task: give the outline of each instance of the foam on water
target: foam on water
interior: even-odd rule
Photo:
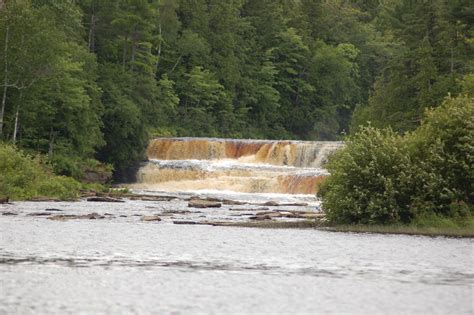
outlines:
[[[341,142],[247,140],[208,138],[158,138],[150,142],[147,152],[149,162],[138,171],[138,184],[132,185],[131,189],[170,191],[170,192],[231,191],[242,193],[304,194],[313,195],[317,192],[317,186],[328,174],[323,165],[328,156],[341,146]]]

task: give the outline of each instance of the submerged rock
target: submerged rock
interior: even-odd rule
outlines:
[[[102,215],[100,215],[97,213],[89,213],[91,214],[83,215],[79,216],[79,219],[103,219],[106,217]]]
[[[218,201],[214,201],[201,199],[193,199],[189,201],[188,206],[188,207],[201,208],[220,208],[222,205],[222,203]]]
[[[161,221],[161,218],[159,216],[155,215],[144,215],[146,216],[142,216],[141,221]]]
[[[268,201],[262,204],[264,206],[279,206],[280,204],[278,202],[274,201]]]
[[[308,206],[308,203],[283,203],[279,205],[282,206],[291,206],[300,207],[304,207]]]
[[[165,210],[167,211],[163,211],[163,215],[167,215],[180,214],[199,213],[201,212],[194,212],[187,210]]]
[[[272,217],[269,215],[257,215],[255,216],[248,217],[250,218],[248,219],[260,221],[263,220],[272,220]]]
[[[236,223],[232,221],[202,221],[197,223],[197,224],[202,225],[221,226],[228,226],[233,225]]]
[[[199,224],[197,223],[199,222],[192,221],[173,221],[173,224],[191,225]]]
[[[12,212],[2,212],[2,215],[7,216],[14,216],[18,215],[18,213]]]
[[[116,198],[108,197],[101,197],[95,196],[97,197],[93,197],[87,198],[87,201],[92,202],[125,202],[124,200]]]
[[[48,216],[52,214],[53,213],[47,212],[35,212],[27,214],[27,216]]]
[[[71,219],[76,219],[79,217],[76,215],[54,215],[56,216],[51,216],[47,218],[47,219],[55,221],[65,221]]]
[[[260,212],[256,213],[256,216],[267,216],[272,218],[275,217],[281,217],[281,213],[279,212],[269,211],[265,211],[267,212]]]
[[[131,200],[152,201],[168,201],[172,200],[177,199],[177,197],[171,196],[161,196],[143,195],[139,195],[133,196],[133,195],[128,198]]]
[[[271,208],[265,207],[259,207],[257,208],[230,208],[229,211],[263,211],[268,210]]]
[[[48,217],[49,220],[59,221],[63,221],[75,219],[87,219],[92,220],[99,219],[103,219],[106,217],[97,213],[89,213],[91,214],[81,215],[57,215]]]
[[[248,204],[247,202],[232,200],[231,200],[226,199],[222,200],[222,203],[226,205],[244,205]]]

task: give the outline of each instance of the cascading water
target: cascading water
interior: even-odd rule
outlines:
[[[134,187],[140,189],[166,191],[228,191],[248,193],[316,194],[317,184],[328,174],[322,166],[328,155],[338,149],[342,144],[341,142],[321,141],[287,141],[249,140],[206,138],[158,138],[151,141],[147,150],[148,163],[138,171],[138,182]]]

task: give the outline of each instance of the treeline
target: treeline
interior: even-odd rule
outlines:
[[[460,91],[460,79],[471,71],[473,52],[472,28],[474,7],[471,1],[351,0],[115,0],[11,0],[2,2],[0,12],[0,83],[1,87],[0,138],[24,149],[49,154],[57,173],[81,177],[83,170],[96,159],[111,164],[119,171],[139,159],[150,136],[216,136],[246,138],[336,139],[370,121],[376,126],[391,126],[398,131],[411,130],[418,125],[425,107],[439,105],[448,93],[455,95]]]

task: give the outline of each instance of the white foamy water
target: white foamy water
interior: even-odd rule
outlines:
[[[328,174],[323,165],[329,155],[341,146],[341,142],[279,141],[257,140],[218,139],[214,138],[158,138],[151,142],[147,151],[149,162],[138,171],[138,184],[131,185],[133,189],[164,191],[191,191],[195,192],[204,191],[233,191],[242,193],[315,194],[317,190],[317,185]]]

